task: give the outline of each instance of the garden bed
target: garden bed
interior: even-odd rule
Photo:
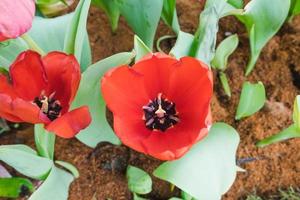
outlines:
[[[229,59],[227,73],[233,96],[229,99],[224,93],[220,81],[215,81],[214,97],[212,103],[212,112],[214,121],[223,121],[233,126],[240,133],[241,141],[237,155],[239,165],[247,171],[243,173],[239,173],[235,182],[231,189],[223,198],[225,200],[246,199],[247,195],[254,193],[264,196],[274,193],[280,188],[300,187],[300,140],[295,139],[261,148],[256,148],[255,143],[260,140],[276,133],[289,126],[292,122],[291,116],[293,104],[295,97],[300,91],[300,17],[296,17],[290,22],[285,24],[277,34],[265,47],[251,75],[246,78],[244,74],[249,54],[249,43],[246,29],[235,17],[228,17],[221,20],[218,41],[223,40],[227,34],[238,33],[240,41],[238,48]],[[89,148],[75,139],[68,140],[57,138],[55,158],[59,160],[63,160],[74,164],[80,172],[80,177],[73,182],[71,186],[69,200],[98,200],[110,199],[114,200],[131,199],[133,194],[128,190],[125,172],[126,166],[130,164],[137,166],[150,173],[162,162],[136,152],[124,146],[113,146],[107,143],[101,143],[94,149]],[[92,7],[89,14],[88,27],[94,62],[119,52],[131,51],[133,44],[133,33],[122,18],[116,33],[112,33],[106,15],[97,8]],[[253,82],[262,81],[266,89],[268,101],[262,110],[248,118],[238,121],[234,120],[242,85],[245,80]],[[178,15],[183,31],[194,32],[198,25],[198,17],[203,5],[195,0],[177,0]],[[15,144],[19,143],[34,146],[33,128],[23,124],[20,129],[1,135],[1,144]],[[177,190],[172,191],[170,184],[153,177],[154,182],[152,191],[147,197],[156,200],[164,200],[178,194]],[[172,33],[168,27],[161,23],[158,29],[157,37]],[[162,50],[169,51],[175,40],[163,41]],[[218,80],[216,72],[213,79]]]

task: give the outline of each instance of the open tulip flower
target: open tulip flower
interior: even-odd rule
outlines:
[[[0,0],[0,42],[4,41],[8,39],[16,38],[20,36],[26,32],[31,28],[35,12],[35,1],[33,0],[16,0],[18,1],[10,0]]]
[[[42,123],[48,131],[52,132],[61,137],[70,138],[74,136],[81,130],[87,127],[90,123],[91,119],[88,107],[84,106],[69,112],[70,105],[76,94],[80,82],[81,76],[79,64],[74,56],[58,52],[51,52],[42,58],[38,53],[29,50],[20,54],[10,68],[9,77],[5,76],[4,74],[0,74],[0,116],[12,122],[26,122],[36,124]]]
[[[163,54],[152,54],[147,56],[132,67],[126,66],[120,66],[106,73],[102,80],[101,89],[105,100],[109,109],[113,112],[114,118],[114,130],[124,144],[138,151],[162,160],[172,160],[177,159],[184,155],[194,144],[206,136],[212,123],[210,111],[210,104],[213,91],[212,74],[209,68],[203,63],[191,57],[185,57],[179,60]]]

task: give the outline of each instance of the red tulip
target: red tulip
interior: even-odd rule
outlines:
[[[61,137],[68,138],[74,137],[79,131],[87,127],[90,123],[91,119],[88,107],[84,106],[69,112],[70,105],[76,94],[80,81],[81,76],[79,64],[74,56],[58,52],[52,52],[43,57],[37,53],[29,50],[20,54],[10,68],[9,74],[10,78],[0,73],[0,116],[10,121],[17,122],[26,122],[36,124],[41,123],[45,124],[45,128]]]
[[[35,4],[34,0],[0,0],[0,42],[1,42],[8,39],[16,38],[20,36],[26,32],[31,28],[32,23],[35,12]]]
[[[170,160],[177,159],[184,155],[194,144],[206,136],[211,125],[210,103],[213,91],[212,74],[209,68],[203,63],[191,57],[185,57],[179,60],[162,54],[149,55],[132,67],[126,66],[121,66],[110,71],[103,77],[101,89],[105,100],[109,109],[113,112],[114,120],[114,130],[124,144],[138,151],[162,160]]]

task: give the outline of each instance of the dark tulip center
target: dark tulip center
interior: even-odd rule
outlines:
[[[153,130],[159,130],[165,132],[168,128],[172,127],[179,122],[178,112],[176,111],[176,107],[174,103],[163,97],[163,96],[160,92],[157,97],[153,100],[150,100],[149,104],[145,106],[143,106],[144,116],[143,118],[145,122],[145,125],[148,129]]]
[[[53,98],[55,93],[53,93],[48,97],[44,95],[43,94],[38,97],[37,96],[34,100],[34,102],[48,118],[52,121],[53,121],[59,117],[61,112],[62,108],[60,101]]]

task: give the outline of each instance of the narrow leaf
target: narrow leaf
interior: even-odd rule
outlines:
[[[250,116],[258,111],[264,106],[266,99],[266,94],[265,90],[264,85],[260,82],[256,84],[252,84],[248,82],[244,82],[239,103],[235,119],[238,120],[242,118]]]
[[[264,147],[271,144],[279,142],[290,139],[295,138],[299,138],[300,136],[300,129],[294,125],[291,125],[291,126],[279,133],[275,135],[269,137],[260,141],[256,144],[259,147]]]
[[[34,130],[35,142],[38,152],[38,154],[43,157],[48,158],[52,160],[54,159],[54,152],[55,140],[55,136],[54,134],[49,132],[44,129],[44,125],[38,124],[34,126]]]
[[[92,0],[81,0],[77,6],[77,7],[73,16],[70,24],[68,27],[64,43],[64,51],[70,54],[74,54],[78,61],[81,62],[83,49],[85,40],[86,40],[87,35],[87,31],[86,29],[88,13],[91,1]]]
[[[220,76],[219,74],[220,80],[226,95],[229,97],[231,97],[231,91],[228,81],[227,76],[224,72],[220,72]]]
[[[79,178],[80,175],[79,172],[75,166],[69,163],[62,161],[55,161],[55,163],[63,167],[72,173],[75,178]]]
[[[289,19],[291,19],[295,16],[299,14],[300,14],[300,0],[291,0],[291,4],[289,12]]]
[[[163,5],[162,16],[161,16],[165,23],[172,28],[175,33],[178,34],[180,30],[180,26],[178,20],[176,8],[176,0],[163,0]]]
[[[213,6],[208,7],[201,13],[200,18],[200,25],[197,32],[196,32],[194,41],[189,54],[190,56],[195,57],[202,61],[208,65],[210,65],[215,53],[216,42],[218,29],[218,24],[220,16],[220,13],[217,12],[217,8],[215,3]]]
[[[161,165],[154,171],[154,175],[159,178],[169,182],[175,185],[192,196],[197,199],[217,200],[221,199],[221,195],[228,191],[233,183],[236,176],[236,152],[239,142],[239,136],[235,129],[228,125],[223,123],[215,123],[212,127],[208,135],[201,141],[194,145],[190,151],[184,156],[178,160],[166,162]]]
[[[108,123],[106,117],[106,105],[103,99],[100,89],[100,81],[103,75],[109,70],[120,65],[129,64],[135,56],[134,53],[119,53],[96,63],[91,66],[82,74],[82,78],[77,95],[72,105],[73,109],[79,107],[83,105],[88,105],[92,116],[92,123],[85,129],[80,132],[76,137],[82,142],[87,145],[91,147],[95,147],[100,142],[106,141],[110,142],[114,144],[120,144],[119,140]]]
[[[116,0],[92,0],[92,3],[104,10],[107,15],[109,18],[112,29],[113,33],[114,32],[117,30],[120,13]]]
[[[295,100],[294,105],[293,116],[293,120],[295,124],[295,126],[299,128],[300,130],[300,95],[298,95]]]
[[[128,186],[129,190],[135,193],[140,194],[146,194],[151,192],[152,188],[152,180],[150,176],[144,171],[136,167],[132,166],[129,165],[127,169],[126,175],[128,182]]]

